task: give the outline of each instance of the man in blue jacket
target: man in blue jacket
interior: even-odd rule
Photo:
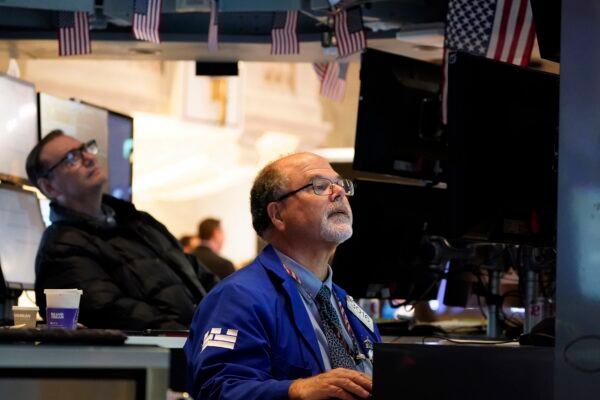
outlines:
[[[191,395],[197,399],[342,399],[369,398],[371,390],[373,344],[381,339],[377,329],[370,317],[340,288],[332,282],[332,270],[327,263],[337,246],[352,235],[352,214],[347,197],[354,193],[352,181],[340,178],[325,159],[310,153],[299,153],[278,160],[268,165],[258,174],[251,192],[251,208],[254,229],[269,244],[253,263],[225,279],[207,295],[196,312],[185,348],[188,361]]]

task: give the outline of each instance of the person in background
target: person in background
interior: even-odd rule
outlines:
[[[337,246],[352,236],[352,213],[347,197],[355,193],[352,182],[339,176],[325,159],[311,153],[299,153],[278,160],[266,166],[256,177],[250,196],[253,225],[258,235],[269,243],[253,262],[221,282],[206,297],[196,311],[184,349],[188,361],[189,389],[193,398],[202,399],[254,400],[263,399],[349,399],[370,397],[372,388],[372,359],[374,343],[380,341],[380,335],[372,319],[339,287],[332,282],[333,272],[328,263]]]
[[[199,246],[200,243],[200,239],[196,236],[192,235],[184,235],[179,238],[179,241],[182,247],[184,252],[189,254],[194,252],[193,251]]]
[[[51,224],[44,232],[36,258],[36,296],[41,316],[45,316],[45,303],[44,288],[78,288],[83,290],[80,306],[79,322],[91,328],[114,328],[131,330],[156,329],[187,329],[197,305],[215,283],[215,277],[199,263],[194,255],[185,255],[180,245],[164,226],[147,213],[139,211],[130,203],[102,193],[107,177],[96,157],[98,148],[94,140],[84,143],[56,129],[43,138],[30,152],[25,163],[29,181],[51,200]]]
[[[200,239],[200,244],[193,252],[202,264],[206,265],[209,269],[221,279],[223,279],[233,273],[235,269],[231,261],[224,258],[219,255],[224,242],[224,234],[219,220],[212,218],[202,220],[198,227],[198,236]]]

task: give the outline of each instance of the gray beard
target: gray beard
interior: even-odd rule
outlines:
[[[331,243],[340,244],[349,239],[353,235],[352,222],[352,217],[346,216],[339,216],[335,217],[331,220],[325,215],[321,222],[320,233],[323,240]]]

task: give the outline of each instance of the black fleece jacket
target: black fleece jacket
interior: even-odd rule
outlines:
[[[103,209],[115,211],[110,221],[94,219],[63,207],[55,203],[51,204],[51,224],[44,233],[36,259],[36,298],[41,315],[45,316],[45,297],[42,291],[47,288],[78,288],[83,290],[80,306],[79,322],[91,328],[114,328],[130,330],[157,329],[188,329],[196,306],[217,280],[194,256],[184,254],[180,245],[164,226],[147,213],[136,210],[133,204],[105,195],[103,199]]]

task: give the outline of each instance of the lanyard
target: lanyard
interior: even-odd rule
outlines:
[[[356,364],[366,359],[366,357],[359,351],[359,347],[342,303],[333,289],[332,293],[336,301],[341,316],[349,336],[350,336],[352,343],[354,349],[351,349],[343,335],[338,324],[330,324],[338,339],[344,347],[348,354],[354,359]],[[303,285],[297,274],[284,263],[282,263],[284,268],[290,277],[296,282],[297,286],[308,298],[312,299],[308,291]]]

